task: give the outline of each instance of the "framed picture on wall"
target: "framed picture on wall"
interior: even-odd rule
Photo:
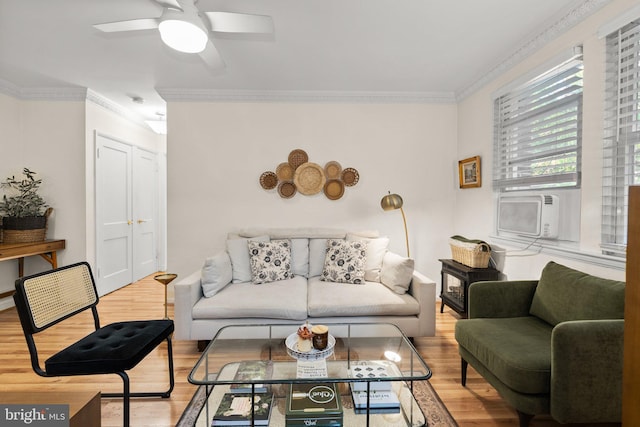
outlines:
[[[466,188],[481,187],[481,167],[480,156],[475,156],[460,161],[458,162],[459,166],[459,184],[460,188]]]

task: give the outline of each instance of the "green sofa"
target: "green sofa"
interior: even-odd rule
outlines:
[[[507,402],[517,410],[521,427],[527,426],[534,415],[549,414],[560,423],[605,422],[617,422],[621,421],[624,311],[624,282],[598,278],[550,261],[544,268],[539,281],[511,281],[477,282],[470,286],[468,318],[459,320],[454,330],[462,362],[462,385],[466,387],[466,372],[468,363],[493,386]]]

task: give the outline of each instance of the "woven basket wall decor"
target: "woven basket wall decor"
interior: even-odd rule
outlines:
[[[356,186],[360,178],[357,169],[350,167],[343,169],[341,164],[334,160],[326,162],[323,167],[316,163],[309,161],[309,157],[303,149],[294,149],[289,154],[286,162],[279,163],[274,172],[270,171],[264,172],[260,177],[259,181],[262,188],[268,190],[276,189],[281,198],[292,198],[297,193],[307,196],[312,196],[322,192],[328,200],[337,200],[343,197],[346,187]]]

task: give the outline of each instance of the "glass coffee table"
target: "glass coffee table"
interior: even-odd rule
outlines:
[[[241,384],[242,391],[253,398],[261,392],[268,392],[272,399],[268,423],[254,424],[271,426],[316,425],[369,426],[425,426],[425,418],[413,395],[413,381],[429,380],[431,371],[409,340],[394,324],[326,324],[329,328],[329,346],[321,351],[314,349],[306,353],[299,352],[296,343],[297,325],[231,325],[221,329],[204,351],[188,377],[189,382],[206,388],[207,399],[196,421],[195,426],[209,427],[225,393],[234,393]],[[293,386],[310,388],[312,384],[334,385],[342,404],[342,423],[328,424],[311,420],[297,424],[285,416],[287,403],[291,404]],[[380,390],[392,390],[400,404],[392,408],[378,407],[367,396],[374,396]],[[358,409],[354,409],[351,389],[366,391]],[[237,372],[259,363],[268,368],[242,376]],[[258,419],[252,410],[249,419]]]

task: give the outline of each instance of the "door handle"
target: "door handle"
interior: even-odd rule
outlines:
[[[132,220],[128,220],[127,223],[128,225],[132,225],[133,223],[133,221]]]
[[[138,222],[136,223],[140,224],[148,221],[140,219],[136,221]]]

